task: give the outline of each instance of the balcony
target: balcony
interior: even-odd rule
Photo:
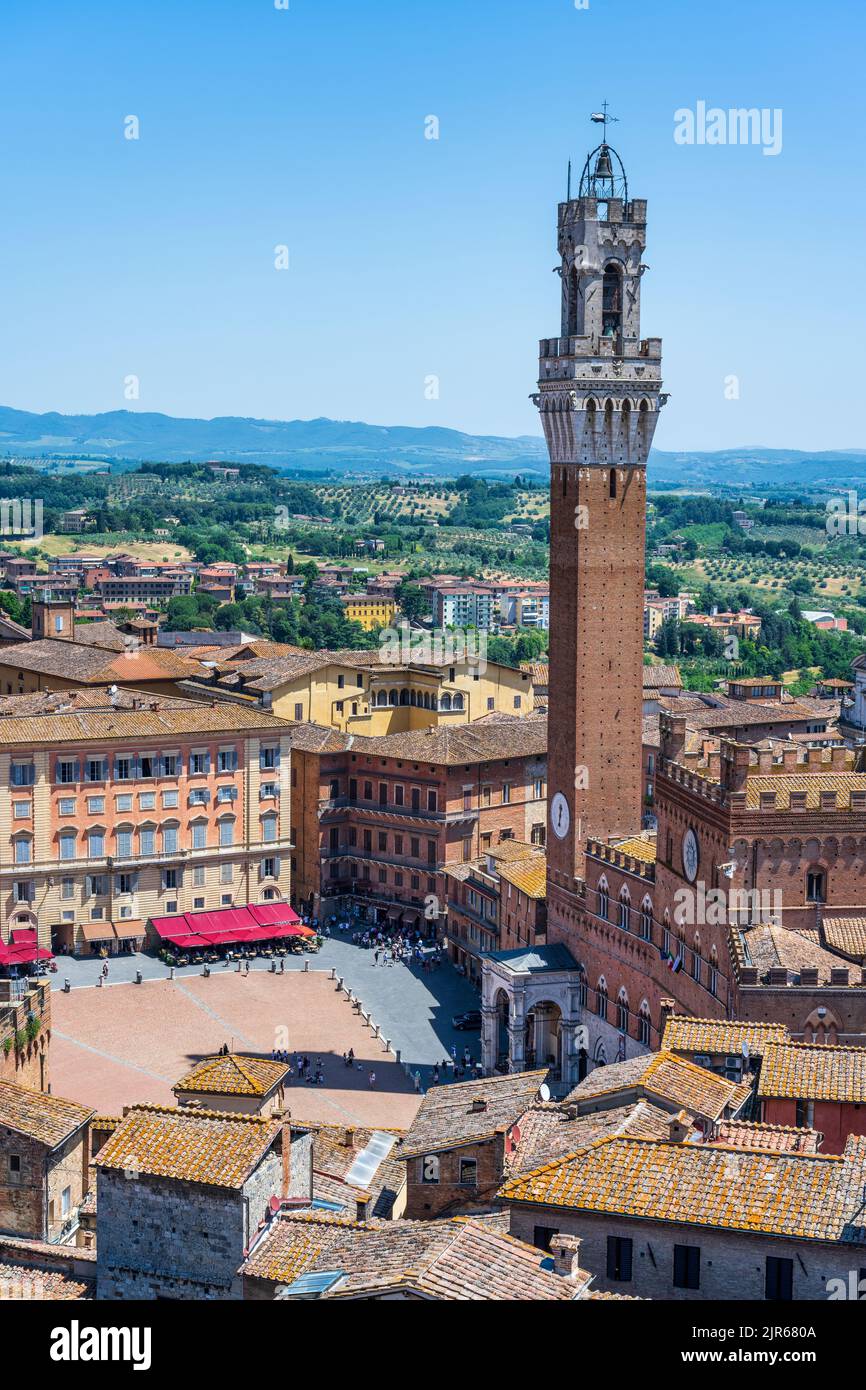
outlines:
[[[250,842],[240,841],[228,846],[212,845],[197,849],[189,847],[170,852],[162,852],[125,856],[104,856],[99,858],[77,857],[71,860],[57,859],[33,861],[25,865],[0,865],[0,878],[27,879],[36,874],[62,875],[78,871],[111,872],[153,864],[196,863],[215,857],[228,857],[241,854],[262,857],[278,854],[282,850],[290,850],[295,848],[290,836],[275,840]]]

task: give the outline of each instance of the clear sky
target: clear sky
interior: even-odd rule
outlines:
[[[862,448],[864,186],[863,167],[866,7],[849,0],[593,0],[582,10],[571,0],[290,0],[288,10],[262,0],[4,0],[0,9],[0,254],[3,269],[0,403],[34,411],[90,412],[126,408],[193,416],[336,417],[385,424],[442,425],[491,434],[540,433],[528,396],[535,383],[537,339],[559,331],[559,280],[554,276],[556,212],[569,156],[580,166],[597,132],[586,118],[606,98],[620,119],[611,137],[625,161],[633,195],[649,198],[649,272],[643,280],[643,332],[664,338],[666,387],[673,393],[655,439],[661,449],[762,445],[807,448]],[[706,106],[782,109],[783,143],[776,157],[753,145],[679,145],[674,140],[676,110]],[[124,399],[124,380],[134,374],[141,381],[138,401]],[[275,246],[289,247],[289,270],[274,269]],[[426,116],[440,120],[439,140],[424,139]],[[125,139],[126,117],[140,120],[140,139]],[[439,377],[439,400],[426,399],[425,379]],[[725,379],[739,380],[739,399],[726,399]]]

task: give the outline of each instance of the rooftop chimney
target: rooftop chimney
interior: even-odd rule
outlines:
[[[686,1110],[681,1110],[676,1114],[671,1116],[669,1122],[669,1142],[680,1144],[686,1142],[692,1131],[692,1122]]]
[[[488,1107],[488,1100],[484,1097],[478,1097],[471,1102],[470,1111],[472,1113],[482,1113],[486,1111]]]
[[[554,1262],[555,1272],[563,1277],[574,1278],[579,1274],[579,1260],[581,1241],[579,1237],[562,1233],[557,1233],[551,1238],[550,1252]]]
[[[353,1150],[356,1146],[356,1137],[357,1133],[356,1128],[351,1126],[346,1128],[344,1134],[344,1145]]]
[[[371,1202],[371,1197],[369,1193],[359,1193],[356,1198],[356,1221],[360,1223],[366,1222],[369,1218]]]
[[[289,1198],[291,1189],[291,1112],[287,1107],[282,1113],[281,1130],[281,1198],[284,1202]]]

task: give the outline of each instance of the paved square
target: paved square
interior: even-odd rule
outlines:
[[[51,1091],[92,1106],[104,1114],[119,1114],[123,1106],[142,1101],[174,1104],[171,1085],[202,1057],[215,1053],[226,1042],[233,1051],[269,1055],[274,1045],[321,1059],[326,1083],[318,1087],[295,1082],[287,1089],[287,1103],[296,1119],[406,1128],[412,1121],[419,1101],[403,1071],[357,1015],[327,972],[292,970],[280,975],[257,969],[244,976],[235,971],[157,980],[52,993]],[[352,1047],[361,1069],[347,1070],[341,1055]],[[376,1088],[369,1087],[369,1070],[375,1070]]]

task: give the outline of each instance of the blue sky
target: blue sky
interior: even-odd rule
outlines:
[[[328,416],[387,424],[444,425],[488,434],[539,433],[531,404],[538,339],[559,331],[555,230],[569,156],[580,166],[596,132],[586,117],[606,98],[621,122],[612,129],[635,194],[650,199],[642,330],[664,339],[666,385],[672,394],[655,441],[663,449],[760,445],[808,448],[866,447],[859,415],[865,298],[863,270],[864,6],[800,0],[590,0],[586,10],[567,0],[295,0],[286,12],[269,0],[5,0],[0,11],[0,250],[4,328],[0,344],[0,403],[37,411],[159,410],[175,415]],[[675,111],[707,106],[782,108],[784,146],[776,158],[753,146],[680,146],[673,139]],[[124,381],[134,374],[141,384],[138,401],[124,399]],[[289,247],[289,270],[273,268],[277,245]],[[141,121],[138,141],[123,138],[128,115]],[[438,141],[423,138],[429,114],[441,122]],[[425,380],[439,377],[439,399],[426,399]],[[726,399],[725,378],[739,380],[739,399]]]

